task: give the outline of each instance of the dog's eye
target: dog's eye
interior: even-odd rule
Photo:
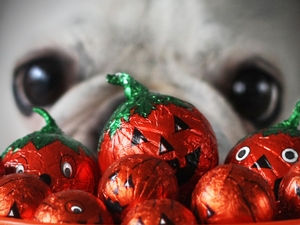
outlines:
[[[32,106],[36,106],[45,107],[49,106],[55,102],[68,88],[70,84],[69,80],[67,64],[61,58],[54,55],[48,55],[50,56],[37,57],[17,67],[14,72],[14,78],[13,87],[15,99],[19,108],[25,115],[29,115],[32,110]]]
[[[232,82],[230,94],[230,99],[233,105],[237,112],[250,121],[259,128],[264,127],[268,125],[276,118],[279,113],[281,104],[281,88],[278,81],[266,70],[258,66],[254,65],[249,65],[239,68],[236,72],[236,74]]]

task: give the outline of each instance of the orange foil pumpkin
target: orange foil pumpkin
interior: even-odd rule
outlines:
[[[175,170],[167,163],[164,160],[148,155],[137,154],[123,157],[112,164],[104,173],[100,180],[98,190],[98,197],[105,203],[108,208],[114,215],[116,222],[120,221],[131,207],[138,203],[148,199],[157,198],[167,198],[176,199],[178,196],[178,186],[175,174]]]
[[[300,162],[296,162],[290,169],[288,173],[284,175],[280,185],[279,188],[279,200],[282,212],[282,217],[286,219],[299,219],[300,217]]]
[[[39,108],[35,108],[34,111],[42,115],[47,123],[46,126],[39,131],[35,132],[17,140],[8,147],[2,155],[4,165],[7,171],[19,173],[25,173],[37,175],[45,182],[49,185],[53,192],[69,189],[80,189],[92,193],[96,193],[96,191],[99,179],[99,168],[96,160],[86,147],[77,141],[63,134],[54,121],[47,112]]]
[[[192,195],[192,202],[191,207],[193,212],[198,218],[200,223],[229,223],[246,223],[255,222],[272,221],[276,211],[274,194],[271,188],[260,175],[242,166],[231,164],[221,165],[207,172],[199,181]]]
[[[98,160],[101,173],[104,173],[111,163],[124,156],[134,154],[149,154],[160,158],[166,161],[176,170],[176,174],[180,190],[180,194],[182,198],[189,198],[198,180],[205,172],[218,165],[218,154],[216,140],[213,130],[206,118],[192,105],[186,102],[170,96],[150,92],[146,87],[139,83],[127,74],[123,73],[119,73],[114,75],[108,75],[107,78],[110,83],[123,86],[127,100],[115,112],[106,126],[99,142],[99,149]]]
[[[150,199],[152,200],[147,200],[136,205],[128,212],[126,216],[122,222],[122,225],[134,225],[138,224],[149,225],[161,225],[166,224],[164,225],[170,224],[175,225],[188,224],[192,225],[193,224],[197,224],[196,218],[190,210],[183,205],[178,202],[174,200],[168,199]]]
[[[289,170],[293,164],[299,161],[300,149],[300,132],[297,128],[299,124],[300,116],[300,100],[296,105],[296,106],[290,118],[269,128],[257,132],[243,139],[233,147],[226,158],[225,163],[236,164],[244,166],[258,173],[266,180],[273,190],[276,198],[278,201],[278,192],[280,183],[283,177]]]
[[[106,208],[103,202],[93,195],[87,192],[79,190],[64,190],[66,191],[57,192],[50,195],[42,201],[36,210],[34,216],[34,221],[46,223],[61,223],[84,224],[112,224],[113,222],[112,217]]]
[[[51,193],[50,188],[42,181],[37,177],[33,175],[25,174],[10,174],[0,178],[0,216],[5,217],[10,217],[31,220],[36,209],[42,200]]]

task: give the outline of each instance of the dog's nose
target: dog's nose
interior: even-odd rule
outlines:
[[[41,180],[49,186],[50,185],[52,181],[51,177],[47,174],[41,174],[39,177],[40,181]]]

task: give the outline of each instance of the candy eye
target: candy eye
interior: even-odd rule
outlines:
[[[25,170],[23,165],[22,164],[18,164],[16,167],[16,173],[24,173]]]
[[[249,154],[250,152],[250,148],[246,146],[242,147],[241,150],[240,148],[236,154],[236,159],[237,161],[241,161],[245,159]]]
[[[72,176],[73,170],[71,164],[67,162],[64,162],[62,165],[61,169],[63,174],[66,178],[71,178]]]
[[[74,205],[75,206],[71,206],[71,208],[70,208],[73,213],[78,214],[83,212],[81,211],[83,211],[81,207]]]
[[[285,162],[292,163],[296,162],[298,159],[298,155],[297,151],[293,150],[295,149],[289,148],[287,148],[283,150],[282,153],[282,157]]]
[[[80,202],[74,201],[70,201],[68,202],[67,202],[65,206],[67,210],[71,213],[75,214],[79,214],[84,212],[84,207]]]

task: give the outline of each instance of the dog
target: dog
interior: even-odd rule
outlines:
[[[155,1],[118,1],[114,0],[94,1],[64,1],[57,2],[38,0],[25,1],[1,1],[0,43],[1,101],[1,153],[15,140],[41,128],[45,122],[40,116],[32,113],[32,106],[44,107],[49,112],[63,131],[96,152],[100,134],[106,122],[118,105],[124,101],[123,89],[106,83],[106,73],[126,72],[154,92],[170,95],[192,103],[202,112],[211,124],[216,135],[221,164],[228,152],[239,140],[248,134],[262,128],[270,126],[288,117],[300,96],[300,54],[297,47],[300,42],[300,2],[296,0],[282,1],[244,1],[234,0],[212,1],[173,1],[169,0]]]

